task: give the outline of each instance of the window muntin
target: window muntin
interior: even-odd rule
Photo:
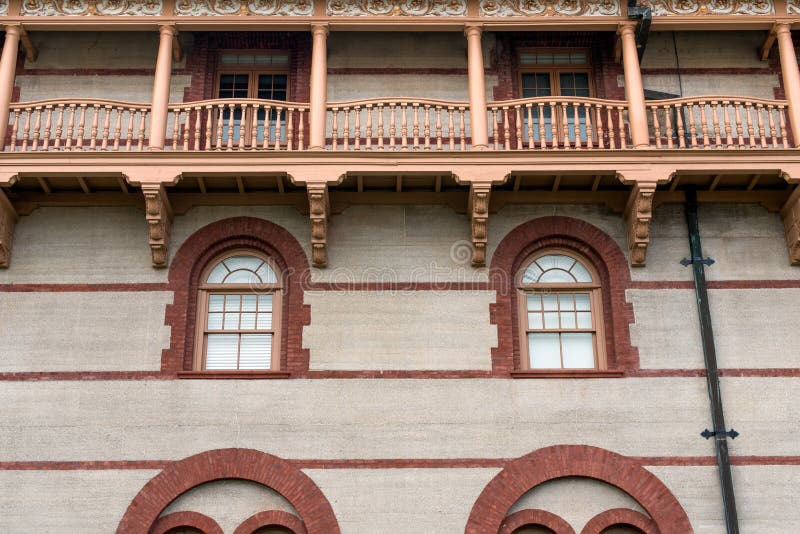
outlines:
[[[601,304],[600,288],[597,275],[585,259],[569,251],[549,250],[534,256],[525,263],[518,281],[520,308],[521,353],[522,367],[543,370],[566,369],[601,369],[605,367],[600,316]]]
[[[204,272],[198,302],[198,347],[202,347],[202,351],[195,359],[195,368],[202,370],[216,371],[223,370],[274,370],[279,367],[280,329],[280,284],[276,270],[270,259],[247,251],[239,251],[219,258]]]

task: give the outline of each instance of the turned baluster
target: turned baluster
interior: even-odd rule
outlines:
[[[656,143],[656,148],[662,148],[662,143],[661,136],[660,127],[657,114],[657,106],[651,106],[651,112],[653,124],[655,141]]]
[[[140,121],[140,125],[138,135],[138,141],[137,150],[142,152],[144,145],[145,135],[146,121],[149,110],[148,108],[141,108],[140,111],[141,117]]]
[[[569,104],[564,102],[565,103],[560,103],[562,126],[563,130],[562,134],[563,138],[563,148],[568,150],[571,146],[569,129],[568,112],[567,107],[568,109]]]
[[[627,148],[626,125],[623,116],[625,108],[621,106],[617,106],[617,114],[619,127],[620,143],[620,149],[624,149]]]
[[[304,114],[305,110],[301,107],[299,110],[297,133],[297,142],[298,150],[302,151],[306,149],[304,144],[305,140],[304,123]]]
[[[437,151],[442,151],[442,123],[441,118],[442,106],[436,106],[436,141]]]
[[[703,149],[710,149],[710,139],[708,126],[707,113],[706,109],[707,105],[705,101],[700,101],[698,106],[700,113],[701,129],[703,144]]]
[[[224,104],[218,104],[216,114],[217,119],[216,122],[216,132],[214,145],[217,150],[222,148],[223,135],[224,121],[223,112]]]
[[[356,151],[360,150],[361,126],[360,124],[361,106],[357,105],[354,108],[355,121],[354,130],[354,148]]]
[[[124,112],[124,107],[117,107],[117,112],[115,124],[114,131],[113,151],[119,151],[120,142],[122,129],[122,120]],[[60,123],[57,130],[60,132]],[[60,137],[60,133],[58,133],[58,137]]]
[[[32,135],[32,151],[38,151],[38,144],[41,133],[41,121],[43,112],[41,106],[37,106],[35,109],[36,114],[36,118]]]
[[[424,150],[429,151],[431,147],[430,138],[431,131],[430,126],[430,105],[425,103],[424,108],[424,121],[423,125],[424,145]]]
[[[550,120],[551,142],[551,148],[555,149],[559,149],[560,137],[560,131],[558,128],[558,117],[557,113],[558,109],[556,103],[550,101],[549,105],[550,109]]]
[[[612,114],[613,106],[606,106],[606,128],[608,133],[609,143],[609,148],[612,150],[616,149],[616,139],[617,133],[615,132]],[[620,122],[622,122],[622,116],[619,117]],[[625,148],[624,143],[620,148]]]
[[[233,147],[234,137],[234,126],[235,104],[231,103],[227,105],[228,109],[228,117],[227,124],[225,129],[224,134],[227,138],[225,145],[226,151],[231,151]]]
[[[407,135],[408,131],[407,126],[407,105],[404,101],[400,106],[401,118],[401,150],[407,150]]]
[[[93,113],[92,124],[90,138],[90,150],[94,150],[97,146],[97,142],[99,129],[99,118],[101,110],[100,106],[94,105],[92,109]]]
[[[191,128],[191,108],[187,108],[184,110],[180,110],[181,114],[185,111],[186,117],[183,126],[182,138],[183,142],[182,147],[183,151],[188,151],[189,149],[190,138]]]
[[[365,150],[371,150],[372,141],[373,135],[373,104],[368,104],[365,106],[366,110],[366,122],[365,145]]]
[[[250,115],[249,149],[256,150],[259,142],[258,137],[259,115],[261,104],[256,103],[252,105],[251,116]],[[244,137],[242,134],[240,137]],[[242,122],[245,123],[244,119]]]
[[[777,135],[773,112],[774,109],[773,106],[766,106],[765,109],[768,117],[768,121],[772,142],[773,148],[777,148]]]
[[[730,101],[722,101],[722,109],[726,141],[726,148],[730,149],[733,148],[732,133],[731,123],[730,116],[730,108],[731,104]]]
[[[547,149],[546,136],[546,128],[544,112],[544,103],[540,102],[538,105],[538,126],[540,141],[540,149]]]
[[[350,128],[349,124],[351,108],[347,106],[344,110],[344,121],[342,130],[343,138],[342,144],[343,150],[347,151],[349,148],[349,144]]]
[[[604,138],[605,134],[602,123],[602,106],[596,103],[594,108],[595,114],[595,121],[597,137],[598,145],[598,149],[605,149],[605,142]]]
[[[758,130],[760,143],[762,148],[766,148],[767,144],[766,140],[767,134],[764,126],[763,115],[763,105],[759,103],[756,106],[756,112],[758,123]]]
[[[292,151],[294,142],[294,116],[295,108],[287,108],[287,140],[286,151]]]
[[[752,149],[755,147],[755,131],[754,127],[755,123],[752,116],[753,107],[751,102],[745,102],[745,112],[747,123],[747,128],[749,140],[749,145]]]
[[[204,150],[208,151],[212,150],[213,120],[213,105],[207,105],[205,109],[206,109],[206,114],[205,139],[205,143]]]
[[[678,135],[678,143],[680,148],[686,148],[685,131],[683,119],[682,107],[681,104],[675,104],[676,118],[677,127]]]
[[[247,124],[247,112],[248,104],[242,104],[240,120],[239,119],[238,137],[237,148],[240,152],[246,148]],[[233,109],[231,112],[231,116],[233,116]]]
[[[719,112],[719,103],[716,101],[712,101],[710,106],[710,110],[712,114],[713,127],[714,137],[714,143],[716,148],[720,148],[722,143],[720,126],[718,114]]]
[[[691,144],[691,148],[696,148],[698,143],[697,142],[697,132],[695,116],[694,111],[694,104],[687,104],[689,127],[689,132]]]
[[[281,136],[281,117],[284,116],[284,108],[281,106],[276,106],[275,131],[274,150],[276,151],[280,150]]]
[[[384,150],[384,134],[385,136],[384,127],[384,104],[378,104],[377,111],[378,126],[377,137],[378,150]]]
[[[741,113],[742,102],[734,102],[734,108],[735,118],[737,137],[737,144],[740,149],[746,148],[745,147],[743,135],[743,125]]]
[[[332,151],[336,151],[338,142],[338,120],[339,108],[334,107],[331,111],[332,117]]]
[[[504,150],[508,151],[511,147],[510,134],[508,106],[502,106],[503,128],[503,144]]]
[[[499,151],[499,132],[498,134],[499,123],[497,117],[498,110],[495,106],[490,109],[492,119],[493,147],[495,151]]]
[[[455,149],[455,143],[454,120],[455,108],[451,106],[448,106],[448,127],[449,145],[449,149],[453,152]]]
[[[465,107],[459,107],[459,128],[460,148],[461,152],[466,150],[466,140],[465,117]]]
[[[270,132],[272,129],[272,107],[269,105],[265,105],[265,114],[264,133],[263,138],[261,142],[261,149],[265,151],[270,148]],[[278,132],[280,120],[277,116],[275,128],[276,136],[280,134]]]
[[[46,151],[48,150],[51,135],[52,123],[52,118],[53,106],[48,104],[45,108],[46,112],[46,117],[44,129],[43,138],[42,148]]]
[[[396,134],[396,121],[395,112],[396,104],[393,102],[389,104],[390,117],[389,132],[389,145],[391,150],[394,150],[396,142],[395,140]]]
[[[101,150],[107,150],[109,135],[110,137],[110,120],[112,107],[106,104],[105,108],[105,115],[104,119],[102,135]]]
[[[669,105],[664,105],[663,108],[664,112],[666,129],[667,147],[670,149],[674,149],[674,139],[673,141],[674,134],[674,130],[672,124],[670,109]]]
[[[593,132],[591,116],[591,108],[588,103],[584,105],[584,114],[586,118],[586,128],[587,148],[592,149],[593,147]]]
[[[785,109],[783,105],[778,105],[777,111],[779,120],[779,132],[781,148],[787,148],[787,137],[785,117]]]
[[[515,107],[516,112],[515,116],[516,120],[516,140],[515,149],[524,149],[522,131],[522,118],[521,109],[520,105]]]
[[[412,103],[413,115],[412,120],[413,120],[412,124],[413,146],[414,150],[419,150],[419,121],[418,117],[419,105],[418,103]]]
[[[21,151],[25,152],[27,150],[30,138],[30,133],[31,121],[33,110],[29,107],[25,109],[25,122],[23,132],[23,136],[21,148]]]
[[[18,132],[19,121],[20,115],[20,110],[15,108],[14,113],[14,119],[13,119],[9,150],[13,153],[16,149],[16,144]]]
[[[528,149],[535,149],[534,130],[533,125],[532,106],[530,103],[526,104],[527,124],[528,145]]]
[[[194,137],[194,141],[193,148],[196,152],[200,150],[201,136],[201,124],[202,108],[196,105],[195,109],[196,117],[195,115]],[[191,114],[189,110],[187,110],[187,114]],[[188,116],[187,118],[187,128],[188,126]]]
[[[181,110],[177,108],[173,110],[173,124],[172,147],[172,151],[177,151],[179,145],[180,139],[181,129],[180,124]]]
[[[133,137],[134,124],[136,112],[136,108],[130,108],[128,111],[128,125],[126,131],[126,151],[131,151],[132,147]],[[71,137],[71,132],[72,124],[70,124],[70,132],[69,137]]]

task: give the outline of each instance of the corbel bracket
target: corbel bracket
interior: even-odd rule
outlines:
[[[471,226],[471,241],[473,250],[472,261],[472,265],[476,267],[484,266],[486,262],[486,247],[488,240],[488,225],[489,205],[491,190],[491,183],[471,183],[468,204],[468,210]]]
[[[173,212],[163,185],[159,184],[146,185],[142,184],[142,189],[145,199],[145,209],[149,235],[149,243],[152,255],[152,263],[154,267],[167,267],[169,236],[170,238],[173,216]]]
[[[800,186],[797,186],[781,210],[781,216],[783,221],[790,261],[792,265],[800,265]]]
[[[0,189],[0,268],[9,268],[11,252],[14,231],[18,216],[14,208],[2,189]]]
[[[183,57],[183,50],[179,39],[177,29],[174,33],[172,41],[172,54],[174,62],[180,62]]]
[[[777,37],[776,25],[772,25],[774,26],[769,30],[761,47],[760,46],[759,56],[761,61],[766,61],[770,54],[772,47],[773,47]]]
[[[38,57],[38,50],[31,40],[30,36],[24,27],[20,27],[20,40],[23,46],[26,58],[27,61],[32,62],[36,61]]]
[[[323,183],[308,183],[307,188],[311,226],[312,264],[316,267],[327,267],[327,232],[328,218],[330,211],[330,201],[328,191],[327,184]]]
[[[628,231],[628,244],[632,266],[637,267],[646,266],[647,247],[649,243],[649,235],[653,209],[653,200],[656,187],[656,183],[635,183],[625,207],[625,219]]]

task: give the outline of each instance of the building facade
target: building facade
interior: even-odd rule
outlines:
[[[0,7],[4,36],[0,66],[0,510],[0,532],[267,534],[790,533],[800,519],[795,494],[800,482],[800,443],[792,429],[800,419],[800,351],[793,340],[800,285],[800,75],[792,32],[800,17],[795,0],[677,2],[450,0],[277,0],[270,2],[199,0],[6,0]]]

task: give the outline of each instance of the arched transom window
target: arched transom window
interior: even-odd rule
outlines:
[[[203,349],[195,356],[195,365],[197,369],[213,371],[230,370],[273,370],[279,368],[280,332],[280,280],[270,259],[249,251],[239,251],[217,258],[203,274],[198,301],[198,333],[197,346]]]
[[[520,296],[521,361],[523,367],[531,369],[605,369],[602,338],[600,287],[597,274],[587,261],[573,252],[559,249],[550,249],[536,254],[524,262],[518,281]]]

